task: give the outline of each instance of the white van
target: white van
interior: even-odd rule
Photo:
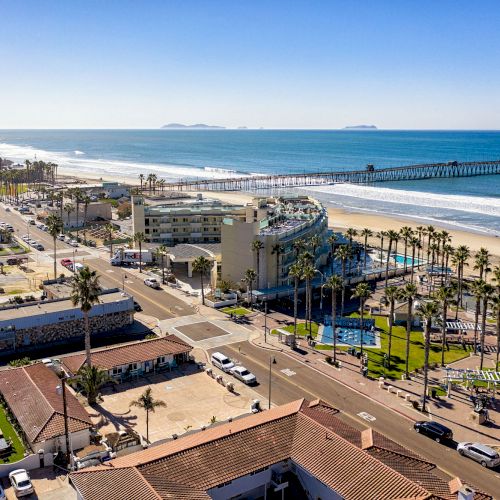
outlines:
[[[228,357],[223,354],[219,352],[216,352],[212,354],[211,358],[211,362],[212,364],[225,372],[229,372],[235,366],[234,364]]]

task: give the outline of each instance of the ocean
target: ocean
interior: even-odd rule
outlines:
[[[334,131],[262,130],[0,130],[0,156],[19,161],[36,158],[59,163],[61,173],[108,175],[125,181],[152,172],[167,180],[194,178],[215,178],[248,175],[363,169],[367,163],[385,167],[456,160],[463,161],[500,159],[500,131],[420,131],[338,130]],[[317,197],[329,205],[350,210],[398,216],[470,231],[500,236],[500,175],[468,178],[440,179],[384,183],[367,186],[341,184],[300,189]]]

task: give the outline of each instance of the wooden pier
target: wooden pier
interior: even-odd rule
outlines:
[[[467,177],[496,174],[500,174],[500,160],[492,161],[454,162],[415,165],[387,168],[375,168],[369,164],[365,170],[322,172],[314,173],[271,175],[259,175],[219,179],[189,180],[164,184],[165,190],[194,191],[250,191],[273,188],[286,188],[344,183],[365,184],[380,182],[442,178]]]

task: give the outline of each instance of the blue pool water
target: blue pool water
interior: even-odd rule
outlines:
[[[361,346],[361,329],[337,328],[336,339],[338,344],[344,344],[352,346]],[[376,333],[368,330],[363,331],[363,346],[370,346],[377,347],[377,340]],[[333,344],[332,327],[330,326],[324,326],[321,341],[326,344]]]
[[[395,261],[399,264],[404,264],[405,260],[405,259],[404,255],[399,255],[399,254],[395,256]],[[406,258],[406,262],[408,265],[412,265],[412,260],[411,256],[407,256]],[[418,259],[415,258],[415,265],[418,265],[422,263],[422,261]]]

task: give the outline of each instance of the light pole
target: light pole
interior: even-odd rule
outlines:
[[[270,355],[269,362],[269,378],[268,397],[268,409],[272,408],[271,407],[271,383],[272,369],[271,371],[272,365],[272,358]]]
[[[66,446],[65,459],[65,464],[67,467],[70,462],[70,442],[69,438],[68,417],[67,409],[66,390],[66,383],[67,377],[65,374],[61,379],[61,386],[56,386],[56,391],[58,394],[60,389],[61,390],[63,402],[63,414],[64,422],[65,442]]]
[[[264,321],[264,342],[267,343],[267,306],[267,300],[265,303]]]

